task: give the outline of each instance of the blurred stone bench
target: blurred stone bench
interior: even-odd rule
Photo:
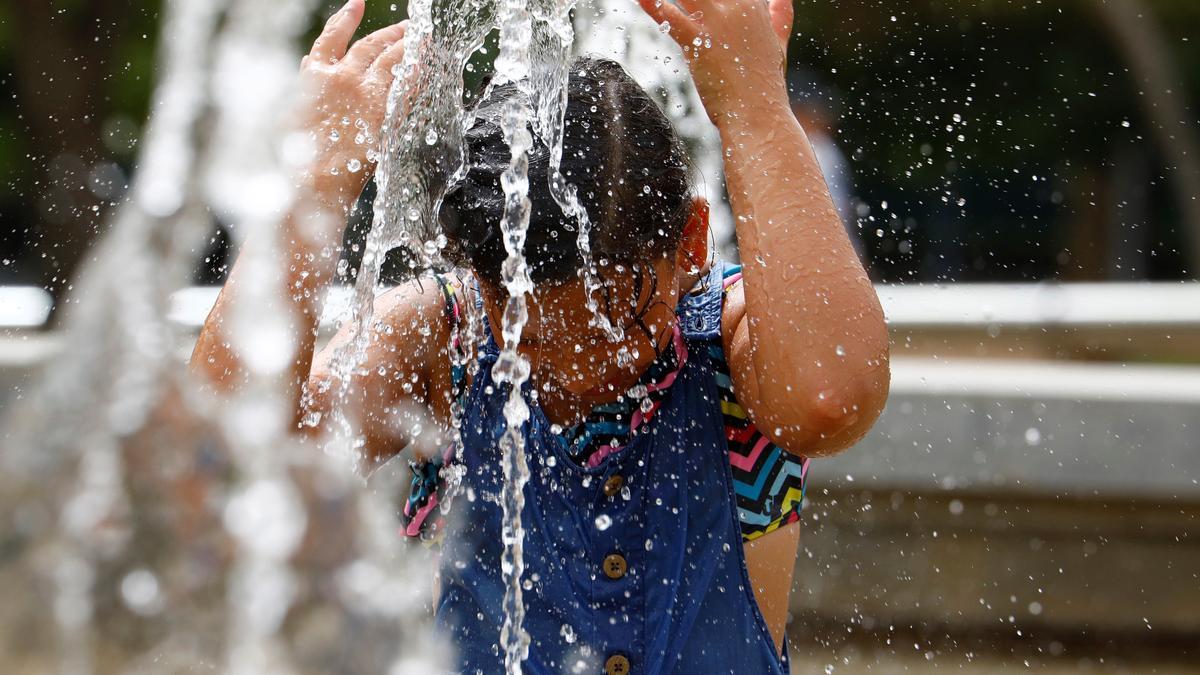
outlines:
[[[832,622],[878,629],[898,625],[948,633],[990,631],[1123,641],[1162,640],[1195,643],[1200,636],[1200,409],[1200,367],[1093,363],[911,359],[894,359],[892,395],[881,419],[862,442],[839,456],[812,462],[802,538],[807,553],[798,566],[794,612],[822,624]]]

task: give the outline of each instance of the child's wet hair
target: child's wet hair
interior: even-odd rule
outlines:
[[[643,89],[616,63],[605,59],[580,58],[570,67],[561,170],[566,181],[574,185],[591,221],[590,239],[594,261],[602,278],[619,266],[629,271],[646,272],[655,259],[675,252],[691,210],[690,168],[686,149],[666,115]],[[511,84],[494,87],[478,107],[476,121],[465,137],[468,167],[465,179],[446,196],[440,213],[448,241],[447,258],[456,265],[470,268],[482,281],[496,288],[500,286],[500,269],[506,255],[499,229],[505,202],[500,178],[508,168],[511,154],[500,127],[504,106],[511,97],[520,95],[516,86]],[[531,211],[525,250],[531,278],[536,283],[556,283],[575,278],[582,264],[576,241],[578,223],[555,203],[549,189],[549,150],[537,139],[529,154],[529,195]]]

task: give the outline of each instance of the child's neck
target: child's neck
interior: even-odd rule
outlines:
[[[671,329],[659,336],[654,349],[647,352],[636,361],[628,371],[624,371],[618,381],[611,382],[604,394],[583,396],[553,384],[543,389],[536,380],[533,385],[539,393],[537,402],[548,421],[564,428],[569,428],[585,420],[596,406],[614,402],[624,395],[637,383],[665,349],[671,349],[674,336],[674,323]]]

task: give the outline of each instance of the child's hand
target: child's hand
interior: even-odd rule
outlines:
[[[300,78],[303,98],[296,121],[301,131],[308,133],[314,144],[314,154],[305,171],[306,186],[319,192],[323,198],[348,206],[359,194],[371,176],[385,112],[387,95],[393,81],[392,67],[402,61],[404,54],[403,39],[408,22],[404,21],[379,30],[358,41],[351,48],[349,43],[364,14],[364,0],[349,0],[327,23],[308,55],[302,60]]]
[[[637,0],[642,8],[659,23],[667,22],[671,36],[681,47],[704,105],[713,122],[719,124],[724,116],[767,103],[788,103],[784,75],[787,43],[790,36],[793,18],[792,0],[678,0],[678,6],[667,0]]]

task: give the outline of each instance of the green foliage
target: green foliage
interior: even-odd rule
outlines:
[[[953,245],[970,253],[982,278],[1006,264],[1009,276],[1051,274],[1073,204],[1086,204],[1089,197],[1076,181],[1110,171],[1116,149],[1135,145],[1152,158],[1156,202],[1161,202],[1165,173],[1144,108],[1143,84],[1133,81],[1126,58],[1097,17],[1095,0],[795,0],[797,33],[791,44],[791,67],[812,74],[827,91],[837,92],[832,108],[837,141],[850,160],[860,197],[872,208],[865,231],[884,230],[891,244],[869,244],[895,279],[916,274],[924,262],[944,254],[931,243],[950,236]],[[116,25],[89,28],[88,18],[105,7],[92,0],[49,0],[61,25],[94,32],[106,52],[96,75],[104,78],[105,94],[92,113],[106,119],[144,120],[155,75],[161,0],[126,0]],[[0,214],[11,232],[35,219],[30,192],[38,173],[25,159],[31,152],[26,122],[19,118],[13,74],[31,46],[21,44],[13,4],[0,2]],[[1142,13],[1162,29],[1166,53],[1174,60],[1194,123],[1200,94],[1200,3],[1195,0],[1144,0]],[[406,17],[407,4],[371,0],[360,36]],[[1170,205],[1154,209],[1161,226],[1153,237],[1169,250],[1183,240]],[[494,42],[473,58],[468,89],[486,74],[495,52]],[[341,3],[326,1],[315,12],[303,48]],[[912,252],[900,256],[882,249],[908,241]],[[116,158],[128,162],[131,152],[117,148]]]
[[[13,44],[12,11],[8,4],[0,4],[0,52],[7,51],[9,45]]]
[[[791,45],[791,67],[813,74],[823,90],[836,92],[832,111],[839,143],[850,156],[859,195],[872,208],[873,219],[863,224],[870,235],[882,226],[887,246],[905,244],[910,253],[873,250],[887,279],[932,277],[1027,278],[1054,274],[1074,204],[1089,202],[1077,178],[1109,174],[1116,148],[1133,144],[1152,159],[1156,177],[1165,172],[1142,98],[1145,85],[1134,81],[1127,59],[1097,14],[1094,0],[1043,2],[1038,0],[934,1],[796,0],[797,34]],[[1167,35],[1165,49],[1187,81],[1182,89],[1194,111],[1200,99],[1200,54],[1193,36],[1200,25],[1200,4],[1190,0],[1145,2],[1144,15]],[[1153,237],[1163,242],[1160,260],[1178,260],[1177,215],[1166,209],[1156,221]],[[960,267],[941,262],[958,256]]]

